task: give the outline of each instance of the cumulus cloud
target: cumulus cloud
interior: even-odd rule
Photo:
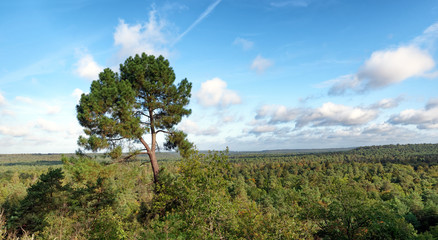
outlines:
[[[295,122],[295,128],[301,128],[308,125],[315,126],[356,126],[365,124],[375,119],[378,114],[378,109],[369,108],[353,107],[328,102],[317,108],[299,109],[286,107],[281,105],[265,105],[259,108],[257,111],[256,119],[268,119],[268,123],[277,124],[292,122]]]
[[[258,74],[262,74],[265,70],[273,65],[273,63],[271,60],[264,58],[260,55],[258,55],[253,61],[251,65],[251,69],[256,71]]]
[[[144,52],[151,55],[162,55],[168,58],[169,52],[167,46],[169,37],[166,30],[167,25],[165,21],[161,19],[157,19],[156,9],[149,12],[149,17],[148,22],[141,24],[129,25],[123,20],[119,20],[119,23],[114,34],[114,43],[116,46],[120,46],[119,57],[123,58]]]
[[[335,84],[329,89],[329,94],[334,95],[339,95],[344,93],[348,90],[352,90],[358,92],[363,92],[369,90],[381,88],[389,85],[398,83],[412,77],[424,76],[426,73],[434,68],[435,64],[434,60],[428,52],[412,45],[410,46],[404,46],[394,49],[379,51],[374,52],[368,60],[364,64],[356,74],[348,75],[343,76],[336,80]]]
[[[219,78],[213,78],[213,79],[206,81],[201,84],[201,88],[196,94],[197,99],[200,104],[206,107],[213,106],[217,106],[224,107],[235,104],[240,104],[241,100],[240,96],[234,91],[227,89],[227,83]]]
[[[390,85],[399,83],[413,77],[437,78],[438,71],[434,70],[435,62],[433,58],[429,52],[435,49],[438,36],[438,22],[427,28],[421,35],[413,39],[410,43],[391,49],[376,51],[364,63],[355,74],[346,75],[334,80],[328,81],[332,86],[329,91],[329,95],[340,95],[345,93],[350,90],[359,93],[371,90],[385,87]]]
[[[301,112],[299,109],[289,108],[286,107],[281,105],[265,105],[260,107],[257,111],[256,119],[264,118],[269,116],[271,124],[272,123],[279,123],[294,121]]]
[[[393,124],[408,125],[415,125],[419,129],[438,129],[438,99],[431,99],[427,104],[424,109],[408,109],[403,111],[397,115],[391,116],[388,122]]]
[[[178,129],[179,129],[189,134],[198,135],[216,135],[220,132],[219,131],[215,126],[211,126],[207,128],[202,128],[195,122],[191,120],[187,119],[185,120],[184,120],[178,125]]]
[[[103,67],[96,63],[94,59],[90,54],[87,54],[80,58],[76,64],[77,68],[76,67],[76,72],[79,76],[89,80],[91,81],[97,79],[99,74],[103,69]]]
[[[247,50],[251,49],[254,45],[254,43],[253,42],[243,38],[238,37],[234,40],[233,44],[236,45],[241,46],[243,50]]]
[[[419,76],[431,69],[435,66],[434,61],[429,53],[414,46],[409,46],[405,47],[401,47],[395,50],[379,51],[373,53],[371,57],[367,60],[359,73],[359,79],[368,79],[367,85],[372,88],[382,87],[387,85],[400,82],[410,77]]]
[[[296,121],[296,127],[302,127],[307,125],[318,126],[349,126],[362,125],[367,123],[376,118],[378,114],[377,110],[361,108],[359,107],[351,107],[334,103],[328,102],[329,103],[324,103],[321,107],[314,109],[307,110],[307,112],[299,116]]]

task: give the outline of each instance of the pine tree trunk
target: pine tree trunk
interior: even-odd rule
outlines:
[[[148,154],[149,156],[152,168],[154,177],[154,183],[158,183],[158,179],[159,167],[158,165],[156,155],[154,150],[153,152],[152,152]]]

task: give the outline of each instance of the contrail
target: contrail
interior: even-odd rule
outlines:
[[[172,46],[178,42],[189,32],[206,17],[212,12],[215,8],[222,0],[217,0],[209,6],[197,19],[197,20],[190,25],[183,33],[179,35],[171,45],[173,45]]]

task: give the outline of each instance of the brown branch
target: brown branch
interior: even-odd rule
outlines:
[[[139,139],[142,144],[143,144],[147,151],[147,154],[150,154],[151,152],[151,148],[149,146],[141,136]]]
[[[138,111],[134,113],[137,115],[137,114],[142,115],[146,117],[150,118],[150,116],[141,111]]]
[[[160,132],[164,133],[171,134],[171,132],[163,130],[159,130],[157,131],[156,132],[156,133],[160,133]]]
[[[136,152],[134,153],[133,153],[127,156],[120,159],[121,160],[114,161],[114,163],[118,163],[127,161],[127,160],[131,159],[131,158],[141,154],[147,154],[147,152]]]

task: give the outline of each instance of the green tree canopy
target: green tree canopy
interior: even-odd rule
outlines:
[[[115,159],[121,159],[123,149],[130,149],[130,153],[125,159],[140,153],[145,153],[149,156],[154,174],[154,180],[157,181],[159,169],[155,153],[157,149],[157,133],[166,133],[165,149],[177,149],[183,156],[188,155],[193,144],[187,141],[186,134],[175,129],[174,126],[179,123],[184,116],[188,116],[192,111],[187,108],[191,95],[191,83],[184,78],[179,84],[175,84],[175,74],[168,61],[162,56],[157,57],[143,53],[141,56],[129,57],[120,67],[120,73],[116,73],[107,67],[99,75],[99,79],[92,82],[90,92],[82,95],[79,103],[76,107],[79,123],[83,126],[86,137],[81,136],[78,141],[79,146],[95,152],[104,149],[108,149],[111,157]],[[150,144],[146,142],[144,136],[150,134]],[[138,149],[138,145],[143,146]]]

